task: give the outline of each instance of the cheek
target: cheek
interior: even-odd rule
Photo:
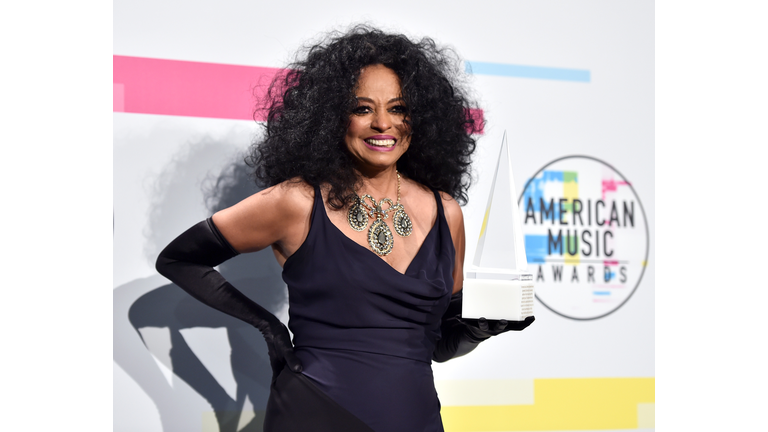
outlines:
[[[348,125],[346,136],[350,138],[358,137],[364,128],[363,122],[358,118],[352,117]]]
[[[354,153],[359,138],[361,133],[361,128],[359,119],[352,117],[348,125],[345,138],[346,149]]]
[[[404,140],[404,144],[403,149],[404,152],[408,150],[410,146],[410,138],[408,138]]]

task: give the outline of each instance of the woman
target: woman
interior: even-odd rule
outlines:
[[[466,202],[475,123],[468,115],[469,100],[457,84],[460,63],[450,51],[439,49],[429,38],[415,43],[404,36],[387,34],[361,25],[310,48],[305,56],[270,87],[266,139],[252,148],[250,159],[258,179],[271,187],[211,216],[174,240],[158,257],[157,270],[204,303],[259,327],[267,342],[274,374],[264,431],[324,430],[375,431],[441,431],[440,407],[432,378],[431,360],[443,361],[468,352],[481,341],[508,329],[506,321],[466,323],[459,320],[464,254],[464,226],[459,200]],[[289,290],[290,327],[294,336],[292,343],[286,327],[273,315],[237,291],[212,268],[237,254],[261,250],[271,246]]]

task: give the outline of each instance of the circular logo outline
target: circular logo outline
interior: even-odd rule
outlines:
[[[646,248],[644,261],[646,265],[643,265],[636,284],[632,291],[618,306],[606,313],[595,317],[587,318],[580,318],[569,316],[555,310],[539,298],[534,289],[535,298],[543,305],[552,312],[565,318],[580,321],[586,321],[598,319],[605,317],[620,309],[634,295],[642,280],[647,265],[650,249],[650,236],[646,214],[639,196],[632,185],[621,172],[606,162],[595,157],[583,155],[568,155],[553,160],[547,163],[530,177],[526,183],[518,200],[518,206],[520,206],[526,191],[533,180],[548,167],[555,163],[566,159],[577,158],[589,159],[605,165],[616,173],[625,181],[636,198],[642,212],[646,236]]]

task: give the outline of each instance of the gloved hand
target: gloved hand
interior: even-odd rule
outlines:
[[[468,319],[458,318],[456,319],[466,325],[468,331],[472,337],[478,340],[484,340],[508,331],[521,331],[530,325],[536,318],[531,316],[522,321],[492,320],[488,320],[484,318],[474,319]]]
[[[532,315],[523,321],[489,320],[484,318],[476,319],[464,319],[460,317],[463,295],[461,290],[457,293],[452,295],[449,306],[443,316],[441,326],[441,338],[437,343],[433,355],[433,360],[440,362],[465,355],[475,349],[479,343],[493,336],[509,331],[522,330],[531,324],[535,319]]]
[[[218,310],[255,326],[263,335],[267,344],[274,381],[286,363],[293,372],[302,372],[302,365],[295,355],[288,330],[274,315],[250,299],[225,280],[221,274],[212,268],[239,254],[227,241],[210,218],[195,225],[173,240],[160,254],[155,265],[158,272],[169,279],[198,300]]]
[[[267,345],[270,363],[273,373],[273,382],[286,364],[294,372],[298,373],[303,370],[301,362],[295,355],[289,332],[285,325],[278,321],[277,323],[271,323],[266,331],[262,331]]]

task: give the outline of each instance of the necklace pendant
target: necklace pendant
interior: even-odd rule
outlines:
[[[356,231],[363,231],[367,227],[369,218],[367,213],[360,200],[358,199],[355,203],[351,205],[348,211],[348,221],[351,228]]]
[[[372,251],[381,256],[387,255],[393,250],[394,239],[391,231],[387,225],[382,219],[379,218],[372,223],[368,233],[368,241]]]
[[[410,218],[401,206],[396,212],[393,218],[393,222],[394,228],[398,235],[405,237],[409,236],[412,232],[413,227],[412,222]]]

